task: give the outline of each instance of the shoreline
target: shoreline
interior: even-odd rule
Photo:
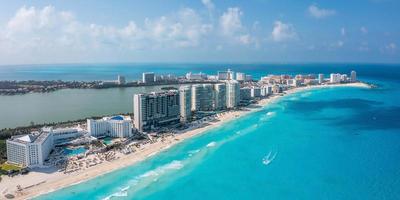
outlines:
[[[67,174],[60,172],[55,172],[49,173],[42,169],[34,170],[27,175],[10,178],[11,177],[4,177],[0,184],[0,190],[2,197],[6,193],[10,193],[15,195],[15,199],[24,199],[37,197],[64,188],[81,183],[116,170],[136,164],[148,158],[156,155],[160,152],[164,151],[185,140],[207,133],[207,131],[244,116],[259,110],[261,108],[248,108],[245,110],[228,111],[216,117],[217,121],[208,121],[208,125],[188,129],[165,139],[165,141],[159,141],[151,144],[147,144],[139,149],[135,152],[127,155],[123,155],[118,159],[91,167],[82,171],[78,171],[73,173]],[[269,98],[260,100],[255,105],[261,106],[262,108],[275,102],[284,96],[308,90],[336,87],[358,87],[369,88],[371,87],[367,84],[358,81],[358,83],[354,83],[327,85],[322,85],[294,88],[286,91],[281,95],[275,95]],[[30,187],[20,192],[16,193],[15,189],[18,184],[23,187]]]

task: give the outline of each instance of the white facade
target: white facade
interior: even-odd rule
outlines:
[[[192,105],[191,107],[192,111],[209,111],[213,110],[214,105],[214,94],[213,85],[211,84],[195,84],[193,85],[192,86]]]
[[[245,73],[243,73],[237,72],[236,75],[236,80],[239,81],[245,81],[246,80],[246,76]]]
[[[240,84],[236,81],[232,81],[232,80],[226,82],[226,104],[227,108],[233,108],[237,107],[240,101]]]
[[[254,87],[254,85],[251,89],[251,96],[252,98],[261,97],[261,88],[257,87]]]
[[[179,88],[179,94],[180,102],[179,100],[180,112],[180,121],[183,123],[187,122],[187,120],[191,118],[191,99],[192,101],[191,94],[191,87],[189,86],[183,86]]]
[[[126,82],[126,80],[124,76],[118,75],[117,83],[120,85],[124,85]]]
[[[145,72],[147,73],[142,73],[142,82],[145,83],[154,83],[155,79],[155,74],[152,72]]]
[[[336,74],[332,73],[331,75],[330,73],[330,83],[340,83],[341,75],[342,74]]]
[[[203,73],[201,73],[201,72],[197,74],[189,72],[189,73],[186,74],[186,79],[189,80],[205,80],[207,79],[207,75]]]
[[[97,120],[89,119],[87,121],[87,129],[90,135],[96,137],[106,136],[113,137],[124,138],[133,136],[132,135],[132,131],[133,127],[131,118],[128,116],[117,116],[113,117],[105,117],[101,119]]]
[[[357,80],[356,73],[357,72],[353,70],[352,72],[351,70],[350,79],[351,82],[356,82]]]
[[[36,132],[31,134],[20,136],[14,136],[10,139],[6,141],[7,151],[7,161],[10,163],[32,168],[34,167],[43,166],[44,161],[48,156],[50,152],[54,146],[52,135],[52,133],[46,132]]]
[[[221,110],[226,109],[226,85],[224,83],[214,84],[214,109],[217,110]]]
[[[218,74],[218,80],[234,80],[235,76],[234,78],[234,72],[229,69],[226,71],[219,71]]]

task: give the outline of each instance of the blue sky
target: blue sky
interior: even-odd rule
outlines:
[[[325,62],[400,63],[400,0],[318,0],[314,1],[294,0],[252,0],[245,1],[229,0],[202,0],[184,1],[180,0],[114,1],[87,0],[83,1],[14,1],[0,1],[0,65],[15,64],[109,62],[230,62],[240,63],[263,62],[285,63],[296,62]]]

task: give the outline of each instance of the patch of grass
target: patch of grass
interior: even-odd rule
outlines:
[[[5,159],[6,155],[6,140],[0,140],[0,164],[6,161]]]
[[[21,170],[22,168],[16,165],[5,163],[3,163],[0,167],[1,169],[6,171],[13,170]]]

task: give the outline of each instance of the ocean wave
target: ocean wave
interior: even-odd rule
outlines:
[[[109,200],[116,197],[124,197],[128,196],[128,190],[133,186],[140,184],[142,181],[145,185],[151,182],[157,181],[159,177],[166,173],[170,171],[179,170],[184,167],[183,162],[179,160],[175,160],[171,162],[156,168],[156,169],[148,171],[142,174],[137,176],[132,180],[130,181],[128,186],[122,188],[118,191],[102,199],[105,200]]]
[[[265,115],[270,116],[275,115],[275,112],[267,112],[267,114]]]
[[[188,156],[190,157],[199,152],[200,152],[200,149],[198,149],[194,150],[188,151]]]
[[[208,147],[212,147],[216,146],[216,142],[214,141],[209,143],[205,146]]]
[[[119,191],[112,194],[102,199],[105,200],[109,200],[114,198],[115,197],[127,197],[128,195],[127,191],[129,188],[129,186],[128,186],[124,188],[123,188]]]
[[[159,167],[153,170],[151,170],[139,176],[139,178],[144,178],[158,176],[163,174],[167,171],[172,170],[178,170],[182,168],[183,166],[182,162],[177,160],[175,160],[169,163]]]

